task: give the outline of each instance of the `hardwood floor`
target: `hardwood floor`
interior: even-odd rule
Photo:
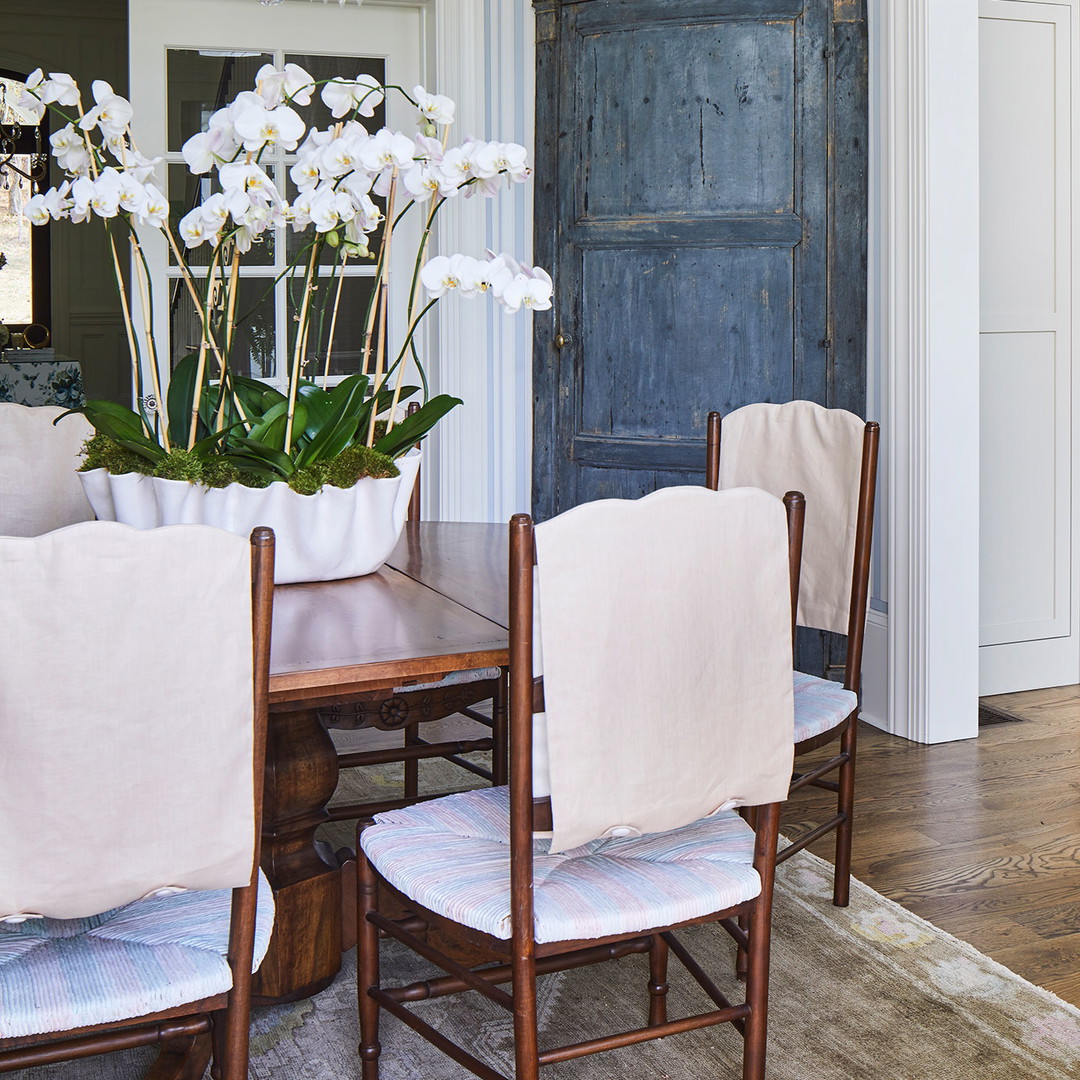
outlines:
[[[984,699],[986,703],[1022,717],[1022,721],[983,725],[978,739],[929,747],[912,744],[862,724],[859,739],[853,873],[872,887],[1038,984],[1080,1007],[1080,686],[1071,686]],[[788,802],[783,827],[792,835],[812,820],[808,808],[834,796],[811,790]],[[831,861],[833,840],[829,836],[811,848]]]

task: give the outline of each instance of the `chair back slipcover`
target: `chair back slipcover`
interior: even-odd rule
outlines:
[[[772,803],[787,798],[793,755],[792,643],[786,515],[781,501],[757,489],[715,493],[703,488],[680,487],[660,490],[640,500],[607,500],[584,504],[535,527],[537,593],[544,681],[546,736],[553,824],[552,852],[568,850],[597,838],[665,832],[733,806]]]
[[[0,918],[25,913],[65,919],[87,917],[168,888],[219,889],[248,885],[253,868],[254,834],[251,551],[248,539],[203,526],[178,526],[142,531],[115,523],[82,523],[36,538],[0,538],[0,607],[7,630],[0,663]]]
[[[804,537],[798,621],[803,626],[847,634],[849,627],[852,567],[854,555],[865,421],[845,410],[825,408],[810,401],[796,401],[784,404],[758,403],[745,406],[725,416],[722,420],[719,488],[754,486],[781,497],[788,490],[800,490],[806,498]]]
[[[35,536],[72,524],[93,519],[94,515],[77,475],[82,445],[94,430],[82,414],[69,416],[56,425],[52,422],[66,410],[53,406],[30,407],[12,403],[0,403],[0,536]]]

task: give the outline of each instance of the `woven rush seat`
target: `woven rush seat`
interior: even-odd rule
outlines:
[[[573,940],[636,932],[666,926],[739,904],[760,894],[760,879],[753,866],[754,833],[736,812],[726,810],[672,832],[598,839],[559,854],[548,854],[549,840],[534,841],[534,923],[537,942]],[[362,834],[362,847],[381,875],[400,891],[432,911],[503,940],[511,938],[509,816],[509,788],[501,787],[473,791],[381,814]]]
[[[28,1036],[116,1021],[168,1009],[225,992],[232,986],[232,974],[227,960],[232,890],[184,892],[148,898],[103,913],[80,919],[29,918],[22,922],[0,922],[0,1034],[2,1038]],[[267,950],[273,925],[274,903],[270,886],[260,871],[253,970],[258,968]],[[62,988],[55,977],[61,967],[65,973]]]
[[[858,698],[855,692],[846,689],[840,683],[796,671],[793,676],[795,711],[795,742],[798,744],[837,727],[855,710],[858,704]]]

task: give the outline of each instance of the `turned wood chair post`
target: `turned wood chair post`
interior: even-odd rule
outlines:
[[[234,956],[230,951],[229,960],[234,973],[224,1036],[225,1062],[221,1080],[246,1080],[248,1073],[248,1035],[253,978],[252,967],[255,933],[255,904],[258,890],[264,786],[264,769],[259,767],[254,777],[254,791],[256,831],[252,876],[248,886],[234,890],[231,939],[237,948]],[[274,583],[273,576],[275,541],[273,530],[259,526],[251,534],[252,595],[254,688],[254,735],[255,761],[262,763],[266,760],[271,626]]]
[[[788,524],[789,558],[791,601],[792,650],[794,655],[801,571],[806,502],[801,492],[789,490],[783,498]]]
[[[720,413],[712,410],[707,416],[706,447],[706,479],[705,486],[712,490],[719,490],[719,469],[722,419]]]
[[[517,514],[510,521],[509,585],[510,653],[510,817],[513,1007],[515,1035],[515,1080],[536,1080],[539,1070],[536,1013],[536,983],[533,896],[532,838],[533,834],[532,749],[533,727],[533,635],[534,625],[533,570],[535,563],[534,525],[529,515]]]
[[[865,426],[860,481],[860,497],[858,510],[845,676],[845,687],[861,696],[861,671],[867,607],[880,432],[879,424],[869,421]],[[853,828],[858,712],[849,718],[840,743],[841,754],[846,758],[838,773],[838,811],[844,817],[837,827],[835,858],[834,901],[835,906],[848,906],[850,891],[851,851]]]

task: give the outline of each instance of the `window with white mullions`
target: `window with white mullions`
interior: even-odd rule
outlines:
[[[193,175],[184,163],[182,148],[189,137],[205,129],[211,116],[254,85],[257,71],[266,63],[282,69],[285,64],[299,64],[319,82],[343,74],[366,74],[383,84],[388,74],[384,58],[218,48],[170,48],[166,50],[167,80],[167,163],[170,212],[174,233],[181,218],[215,192],[216,174]],[[266,231],[241,261],[238,271],[241,281],[229,362],[234,372],[285,384],[283,358],[292,356],[311,243],[311,232],[297,234],[286,228]],[[342,261],[340,249],[324,244],[318,256],[318,273],[308,339],[304,347],[305,377],[334,382],[361,369],[365,317],[375,289],[375,260],[353,258]],[[197,346],[201,316],[174,257],[170,256],[167,271],[170,357],[174,365]],[[275,148],[262,154],[259,161],[285,200],[292,201],[298,192],[288,174],[297,154]],[[336,123],[317,93],[308,106],[292,105],[308,127],[324,129]],[[205,244],[186,253],[199,287],[204,289],[214,249]],[[364,123],[372,133],[386,124],[384,104]],[[379,234],[372,236],[371,251],[378,251]],[[232,272],[229,265],[218,268],[219,275]],[[341,300],[334,318],[335,298],[340,290]]]

